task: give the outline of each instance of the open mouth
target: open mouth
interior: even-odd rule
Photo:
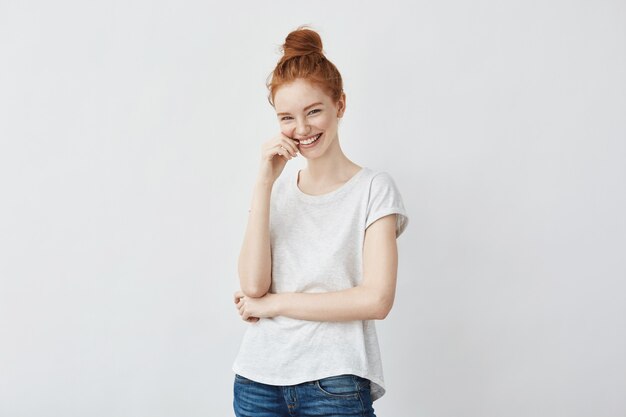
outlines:
[[[308,146],[314,143],[321,137],[322,133],[321,133],[314,136],[305,140],[301,140],[295,139],[300,145],[304,146]]]

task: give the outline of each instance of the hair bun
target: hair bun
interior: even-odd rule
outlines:
[[[302,25],[290,32],[285,39],[284,43],[280,46],[280,51],[283,55],[278,62],[266,81],[266,85],[269,91],[268,98],[269,103],[274,107],[274,97],[278,89],[298,79],[303,79],[321,89],[336,103],[340,101],[343,94],[343,83],[341,75],[335,65],[324,55],[321,37],[317,32],[306,25]]]
[[[285,42],[282,46],[282,50],[284,54],[283,60],[286,60],[295,57],[313,54],[318,54],[323,56],[323,47],[321,38],[317,32],[306,28],[306,26],[301,26],[289,33],[285,40]]]

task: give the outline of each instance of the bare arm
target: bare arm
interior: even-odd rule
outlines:
[[[284,316],[296,319],[316,321],[336,321],[369,320],[381,318],[380,308],[377,304],[376,294],[368,288],[360,286],[350,288],[338,291],[318,293],[279,293],[277,301],[277,316]]]
[[[265,181],[257,181],[254,186],[252,200],[245,235],[238,262],[238,271],[241,291],[250,297],[261,297],[268,292],[271,284],[271,256],[269,226],[270,200],[273,183]]]
[[[254,186],[246,230],[242,247],[240,251],[238,262],[238,272],[241,290],[247,297],[263,297],[268,291],[271,285],[271,255],[269,222],[270,210],[270,202],[273,186],[287,162],[297,155],[298,149],[295,141],[281,132],[263,143],[261,147],[261,158],[259,170]]]
[[[366,229],[363,253],[363,267],[364,275],[362,285],[338,291],[322,293],[283,293],[275,294],[275,315],[281,315],[297,319],[317,321],[347,321],[352,320],[385,319],[392,307],[395,296],[398,257],[395,231],[396,221],[396,214],[381,217]]]

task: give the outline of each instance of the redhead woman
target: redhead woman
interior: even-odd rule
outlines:
[[[280,132],[262,144],[260,166],[254,186],[248,220],[238,265],[240,289],[233,294],[236,310],[248,326],[232,368],[234,372],[234,410],[237,417],[284,416],[374,416],[373,402],[385,394],[385,386],[375,321],[385,319],[392,307],[395,294],[398,258],[396,239],[406,228],[408,219],[401,195],[390,174],[358,165],[347,157],[341,148],[338,127],[347,107],[340,72],[324,55],[318,32],[302,26],[288,34],[282,49],[284,53],[268,80],[269,102],[275,110]],[[306,158],[306,167],[293,175],[281,175],[287,162],[297,157]]]

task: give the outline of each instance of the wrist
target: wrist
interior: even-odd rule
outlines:
[[[285,293],[282,293],[278,294],[272,294],[273,299],[272,306],[272,311],[271,313],[273,317],[279,316],[283,315],[284,307],[283,309],[283,304],[285,300]]]
[[[271,191],[272,187],[273,187],[274,181],[263,179],[257,179],[255,183],[255,188],[260,189],[264,191]]]

